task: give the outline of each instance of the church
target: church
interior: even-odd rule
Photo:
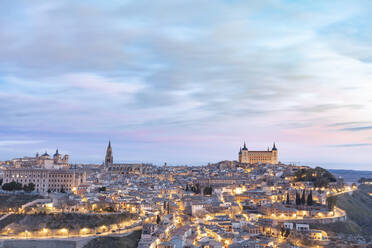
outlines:
[[[239,159],[239,163],[243,163],[254,164],[258,163],[271,164],[278,164],[278,151],[274,142],[272,149],[270,150],[268,147],[267,151],[251,151],[246,147],[246,143],[244,142],[243,148],[240,148],[238,159]]]
[[[110,140],[106,150],[106,152],[105,161],[103,165],[105,170],[106,171],[113,174],[117,174],[124,175],[133,173],[136,174],[146,174],[151,172],[152,170],[152,165],[150,164],[138,163],[114,163],[113,157],[113,153],[111,145],[111,141]]]

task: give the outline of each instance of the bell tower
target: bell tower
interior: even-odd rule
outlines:
[[[106,153],[105,160],[105,167],[107,167],[113,164],[113,157],[112,152],[111,143],[109,140],[109,142]]]

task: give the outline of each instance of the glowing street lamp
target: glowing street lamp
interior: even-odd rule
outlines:
[[[80,230],[80,234],[85,235],[89,233],[90,231],[90,229],[88,228],[83,228]]]
[[[49,231],[47,228],[44,228],[40,230],[40,235],[48,235]]]
[[[58,233],[64,236],[68,235],[68,230],[69,229],[63,228],[59,230]]]
[[[25,238],[27,238],[31,236],[31,233],[27,230],[25,230],[24,235],[25,233]]]

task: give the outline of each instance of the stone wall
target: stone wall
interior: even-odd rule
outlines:
[[[72,240],[3,240],[0,244],[0,248],[83,248],[90,240],[90,238],[84,238],[86,239]]]

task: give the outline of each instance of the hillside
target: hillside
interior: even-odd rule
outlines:
[[[361,185],[358,190],[350,194],[344,194],[337,197],[337,201],[336,205],[347,212],[348,221],[344,223],[335,223],[324,225],[317,225],[313,227],[321,229],[328,231],[331,234],[345,235],[346,238],[350,235],[354,235],[356,236],[361,235],[367,240],[372,241],[372,197],[368,193],[372,191],[372,186],[365,185]]]
[[[346,183],[357,183],[360,178],[363,177],[368,178],[372,178],[372,171],[367,171],[349,170],[340,170],[330,169],[329,171],[338,178],[338,177],[342,177]]]
[[[1,211],[5,211],[9,209],[10,208],[20,208],[22,205],[40,198],[44,198],[38,195],[26,194],[1,194],[0,197],[0,209]]]
[[[336,179],[334,175],[325,169],[320,167],[315,167],[317,168],[311,168],[301,169],[297,171],[294,175],[295,181],[308,181],[313,182],[314,186],[317,187],[324,187],[328,186],[328,184],[332,182],[336,182]]]
[[[137,230],[139,231],[134,231],[134,232],[127,236],[121,237],[99,237],[88,242],[90,243],[86,244],[83,248],[108,248],[106,247],[115,248],[136,248],[140,239],[142,230]]]
[[[133,218],[133,215],[128,213],[115,214],[95,215],[82,214],[64,213],[59,213],[57,214],[30,214],[26,215],[20,214],[10,216],[6,219],[0,222],[2,228],[6,227],[10,227],[17,232],[21,232],[25,230],[33,231],[37,231],[44,227],[50,229],[54,229],[67,228],[70,230],[79,230],[82,228],[93,228],[104,225],[116,224],[129,219]]]

